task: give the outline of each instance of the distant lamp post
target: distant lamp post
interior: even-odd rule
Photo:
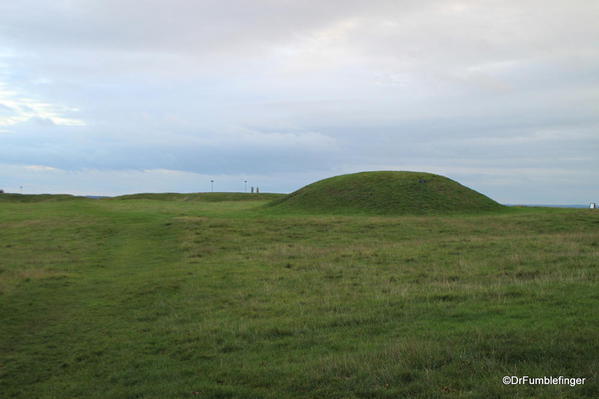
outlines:
[[[210,180],[211,186],[211,192],[214,192],[214,180]]]
[[[244,180],[244,192],[248,193],[247,192],[247,180]]]

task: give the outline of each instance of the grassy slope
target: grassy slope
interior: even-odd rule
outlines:
[[[489,198],[454,181],[442,176],[420,172],[380,171],[382,172],[363,172],[338,176],[318,181],[272,203],[274,209],[280,209],[284,212],[295,211],[303,211],[333,214],[354,214],[358,213],[377,214],[415,214],[481,212],[479,211],[499,210],[502,206]]]
[[[83,200],[1,204],[0,209],[0,397],[5,398],[400,398],[530,398],[590,398],[599,396],[597,376],[599,354],[597,265],[599,258],[599,212],[584,210],[521,209],[511,213],[470,216],[400,217],[274,216],[253,210],[263,203],[252,201],[212,202],[158,201],[146,200]],[[502,386],[502,375],[559,375],[591,378],[584,386]]]

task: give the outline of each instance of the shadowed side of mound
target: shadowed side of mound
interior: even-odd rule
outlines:
[[[313,183],[269,204],[268,207],[275,212],[339,214],[375,214],[384,215],[474,213],[500,210],[506,208],[486,196],[443,176],[421,172],[378,171],[380,172],[363,172],[332,177]]]

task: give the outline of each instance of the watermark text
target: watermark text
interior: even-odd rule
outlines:
[[[582,385],[586,383],[586,378],[569,377],[561,376],[555,377],[551,376],[535,377],[531,377],[526,375],[524,376],[504,376],[502,379],[503,385],[568,385],[574,387],[578,385]]]

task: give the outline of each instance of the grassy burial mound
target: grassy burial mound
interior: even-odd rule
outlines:
[[[496,210],[504,207],[490,198],[443,176],[422,172],[378,171],[349,174],[328,178],[308,185],[270,204],[273,208],[288,211],[345,214],[365,213],[370,214],[414,214],[471,213]]]

